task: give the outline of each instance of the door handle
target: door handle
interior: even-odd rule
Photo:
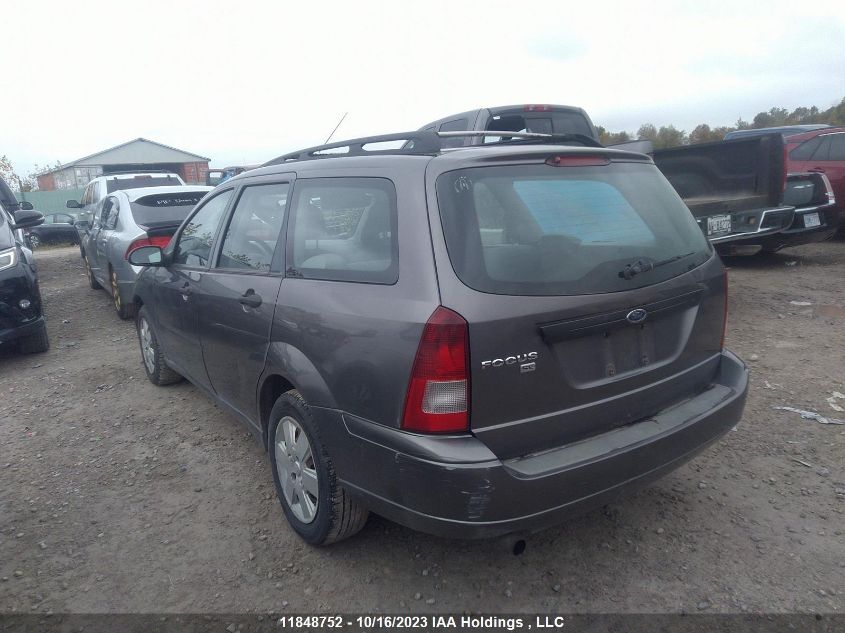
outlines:
[[[180,293],[186,298],[192,294],[192,290],[189,284],[186,282],[179,290]]]
[[[256,308],[260,306],[262,302],[262,297],[255,293],[254,289],[249,289],[239,298],[239,302],[243,305],[254,308]]]

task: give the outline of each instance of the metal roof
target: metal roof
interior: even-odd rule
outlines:
[[[43,174],[54,173],[70,167],[83,166],[100,166],[134,164],[179,163],[205,161],[210,161],[210,158],[188,152],[143,138],[138,138],[133,140],[70,162],[62,164],[58,167],[41,173]]]

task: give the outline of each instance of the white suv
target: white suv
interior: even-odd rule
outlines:
[[[182,186],[186,184],[182,178],[176,174],[167,172],[129,172],[99,176],[93,179],[86,185],[81,201],[67,200],[66,207],[77,210],[78,221],[91,221],[105,198],[109,194],[119,190],[168,186]]]

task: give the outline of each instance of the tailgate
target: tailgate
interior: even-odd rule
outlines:
[[[458,152],[431,161],[443,171],[436,178],[435,220],[440,222],[444,245],[435,249],[442,304],[463,316],[468,323],[470,372],[470,424],[472,432],[502,459],[548,450],[640,420],[707,388],[716,372],[720,352],[726,295],[723,267],[682,201],[649,160],[604,150],[550,149],[551,155],[541,155],[542,149],[521,151],[518,165]]]
[[[708,238],[731,233],[731,227],[727,219],[721,224],[717,221],[708,223],[707,219],[778,207],[782,204],[785,175],[783,138],[778,134],[764,136],[656,150],[653,155],[655,163],[691,210]]]
[[[550,449],[647,418],[670,405],[706,389],[717,369],[724,305],[724,276],[717,258],[687,279],[614,296],[590,298],[588,307],[582,298],[562,298],[556,302],[544,301],[523,302],[516,313],[506,318],[486,319],[481,312],[468,315],[471,356],[471,421],[473,432],[503,459]],[[645,311],[644,321],[631,323],[641,315]]]

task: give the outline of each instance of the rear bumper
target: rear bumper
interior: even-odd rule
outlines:
[[[795,246],[823,241],[831,237],[836,233],[840,223],[840,212],[833,204],[824,206],[800,209],[796,209],[793,221],[788,228],[778,233],[767,236],[763,236],[742,242],[743,245],[759,245],[768,250],[777,250],[781,248]],[[805,217],[818,213],[819,225],[806,228],[805,223]]]
[[[341,483],[377,513],[414,529],[448,537],[486,537],[547,527],[614,500],[624,492],[647,483],[678,467],[740,422],[748,387],[748,369],[739,358],[727,351],[722,354],[718,374],[706,391],[667,409],[652,418],[543,453],[503,461],[498,459],[474,436],[432,437],[412,434],[374,424],[329,409],[315,410],[324,419],[325,439]]]

